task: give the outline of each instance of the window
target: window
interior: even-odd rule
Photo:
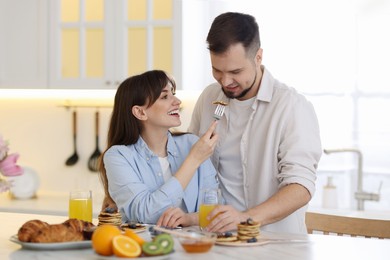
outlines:
[[[323,148],[341,148],[352,147],[360,149],[363,153],[363,169],[365,176],[362,189],[369,192],[378,192],[379,183],[383,180],[390,180],[390,122],[385,113],[390,110],[390,79],[388,75],[390,64],[390,1],[350,1],[346,0],[314,1],[304,0],[292,1],[286,0],[264,1],[231,1],[225,0],[222,8],[216,5],[215,12],[235,11],[247,13],[255,16],[259,24],[263,53],[263,63],[275,77],[303,93],[314,105],[319,119]],[[356,203],[353,197],[356,187],[356,159],[353,154],[347,155],[323,155],[319,166],[317,196],[312,202],[317,205],[321,204],[320,198],[322,187],[326,182],[327,175],[334,175],[335,184],[341,189],[340,193],[341,207],[355,207]],[[365,203],[368,209],[390,209],[389,192],[389,182],[384,182],[380,202]],[[207,72],[211,83],[211,71]],[[204,30],[208,31],[211,21]]]

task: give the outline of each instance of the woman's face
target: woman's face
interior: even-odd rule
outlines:
[[[147,118],[144,122],[145,123],[155,127],[163,127],[168,129],[172,127],[177,127],[181,125],[179,110],[181,102],[176,96],[175,98],[174,90],[171,84],[169,82],[163,89],[159,97],[153,105],[148,108],[144,107]]]

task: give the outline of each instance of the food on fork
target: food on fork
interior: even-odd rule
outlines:
[[[223,101],[213,101],[212,104],[223,105],[223,106],[227,106],[227,103]]]
[[[225,110],[225,105],[226,107],[227,103],[222,101],[216,101],[212,102],[212,103],[217,105],[213,115],[214,119],[219,120],[221,119],[223,115]]]

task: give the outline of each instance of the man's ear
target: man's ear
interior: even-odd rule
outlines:
[[[262,60],[263,51],[262,48],[259,48],[256,54],[256,62],[261,64]]]
[[[133,106],[132,109],[132,113],[137,119],[142,120],[146,120],[147,118],[147,116],[143,107],[139,106]]]

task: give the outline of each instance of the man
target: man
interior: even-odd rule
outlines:
[[[201,136],[205,133],[212,120],[215,107],[212,103],[217,100],[227,103],[224,114],[217,126],[219,141],[211,159],[217,170],[222,194],[228,205],[220,205],[210,213],[209,218],[213,219],[207,230],[214,232],[221,232],[236,229],[237,224],[250,218],[261,223],[262,230],[295,233],[307,233],[304,216],[308,203],[315,192],[316,169],[322,153],[318,122],[313,106],[301,95],[291,88],[275,79],[262,64],[263,51],[260,46],[259,28],[254,17],[244,14],[227,12],[216,17],[212,24],[207,37],[208,48],[210,52],[213,76],[217,82],[207,87],[200,96],[195,106],[189,131]]]

